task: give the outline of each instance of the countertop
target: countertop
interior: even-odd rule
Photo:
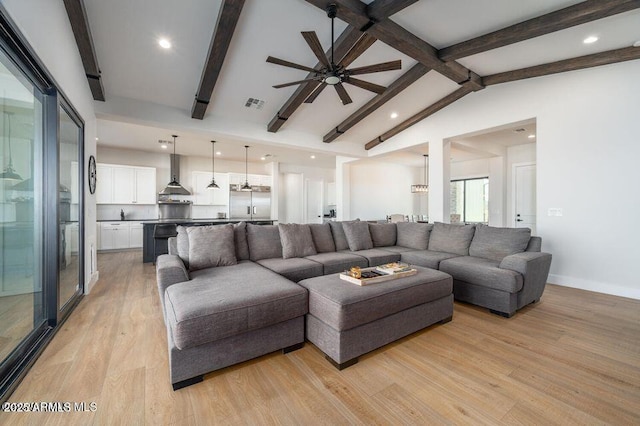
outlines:
[[[226,223],[243,222],[241,221],[250,222],[276,222],[276,219],[255,219],[249,220],[242,218],[229,218],[225,219],[211,218],[207,219],[206,218],[202,219],[171,219],[139,221],[145,224],[172,223],[180,224],[183,223]]]

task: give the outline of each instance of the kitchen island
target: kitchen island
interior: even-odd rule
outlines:
[[[242,221],[253,224],[264,225],[274,224],[277,220],[254,219],[256,220],[238,219],[231,218],[225,219],[208,219],[168,219],[145,221],[141,221],[143,228],[143,263],[154,262],[154,233],[155,225],[159,224],[163,224],[187,226],[198,226],[215,225],[233,223],[237,223]],[[157,255],[168,253],[168,246],[166,238],[157,240]]]

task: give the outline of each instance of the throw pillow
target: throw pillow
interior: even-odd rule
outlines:
[[[368,224],[367,222],[343,222],[343,228],[348,244],[350,251],[366,250],[374,248]]]
[[[189,268],[189,238],[187,232],[187,227],[181,226],[177,226],[177,235],[176,239],[178,255],[183,262],[186,268]]]
[[[397,240],[396,245],[398,246],[420,250],[426,250],[429,245],[429,235],[433,227],[432,224],[408,222],[399,222],[395,224],[397,227]]]
[[[279,224],[278,226],[280,238],[282,246],[282,256],[284,259],[291,258],[301,258],[312,255],[317,254],[317,252],[313,242],[311,231],[308,225],[300,224]]]
[[[469,253],[471,256],[478,257],[500,261],[505,257],[509,255],[524,252],[527,248],[531,235],[531,230],[528,228],[503,228],[480,225],[476,227],[475,234],[469,248]]]
[[[429,238],[429,243],[428,250],[437,251],[460,255],[464,256],[469,255],[469,247],[475,231],[475,225],[455,225],[436,222]]]
[[[335,245],[335,251],[347,250],[349,249],[349,245],[347,241],[345,233],[343,229],[343,223],[355,222],[354,221],[344,222],[333,221],[328,223],[330,224],[332,234]],[[359,222],[359,219],[355,220]]]
[[[249,249],[247,240],[246,223],[244,222],[239,222],[234,225],[234,230],[236,253],[236,257],[238,261],[243,260],[249,260]]]
[[[278,226],[276,225],[261,225],[247,224],[247,239],[249,248],[250,260],[255,261],[263,259],[282,258],[282,248]]]
[[[317,253],[335,252],[336,248],[329,223],[322,224],[309,224],[313,240]]]
[[[206,226],[194,226],[186,228],[189,239],[189,270],[193,271],[206,268],[233,265],[237,263],[235,252],[235,247],[233,225],[227,224],[228,225]]]
[[[392,246],[396,245],[397,231],[396,224],[392,223],[384,223],[382,224],[369,224],[369,229],[374,248],[375,247],[383,247]]]

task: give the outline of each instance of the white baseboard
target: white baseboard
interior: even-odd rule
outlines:
[[[90,280],[89,283],[85,286],[85,290],[84,294],[89,294],[94,285],[98,282],[99,278],[99,271],[95,271],[92,275]]]
[[[640,299],[640,288],[633,288],[606,283],[593,281],[560,275],[550,274],[547,281],[552,284],[556,284],[562,286],[581,289],[601,293],[635,299]]]

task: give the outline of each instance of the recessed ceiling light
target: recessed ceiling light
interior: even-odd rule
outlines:
[[[397,112],[393,112],[390,114],[390,118],[392,119],[396,119],[398,117],[398,113]]]
[[[528,137],[529,139],[533,139],[537,136],[534,134],[529,134]]]
[[[219,151],[217,151],[216,154],[218,156],[222,155],[223,154]]]
[[[100,139],[97,137],[94,139],[97,141]]]
[[[162,144],[161,147],[163,149],[167,149],[167,145],[166,144]]]
[[[591,44],[597,42],[599,38],[596,36],[590,36],[586,38],[583,41],[584,44]]]
[[[266,160],[266,157],[263,156],[259,158],[263,161]]]
[[[311,155],[310,157],[311,159],[315,159],[317,157],[315,155]]]
[[[164,38],[160,38],[162,39],[159,39],[158,43],[162,48],[167,49],[171,48],[171,43],[168,39]]]

